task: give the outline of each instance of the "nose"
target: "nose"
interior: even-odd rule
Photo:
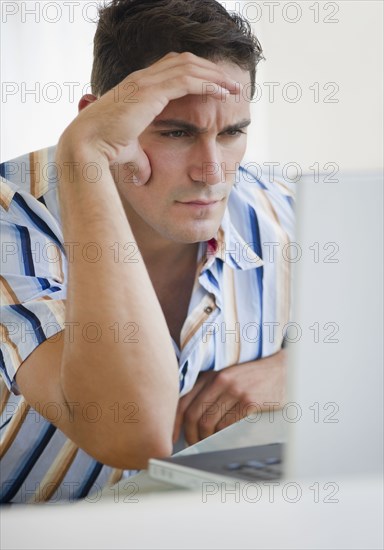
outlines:
[[[193,181],[210,185],[214,185],[223,181],[222,166],[222,159],[215,140],[209,140],[196,144],[191,152],[189,174]]]

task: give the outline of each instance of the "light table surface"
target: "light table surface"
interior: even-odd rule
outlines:
[[[122,480],[114,489],[110,489],[94,502],[83,501],[78,504],[17,506],[1,510],[1,550],[37,549],[41,550],[154,548],[165,549],[200,548],[235,549],[293,549],[297,550],[324,549],[383,549],[383,503],[382,480],[378,478],[317,479],[273,482],[277,485],[261,483],[258,495],[254,489],[227,492],[221,488],[215,494],[203,495],[201,491],[189,491],[151,480],[144,471],[137,476]],[[189,453],[276,442],[284,439],[286,424],[280,413],[275,413],[273,423],[266,413],[256,423],[246,419],[183,451]]]

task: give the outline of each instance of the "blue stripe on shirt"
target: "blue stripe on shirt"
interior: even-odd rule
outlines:
[[[11,386],[12,382],[12,381],[8,374],[6,367],[6,365],[3,353],[0,348],[0,370],[2,375],[5,380],[7,380],[9,386]]]
[[[25,274],[31,276],[35,276],[35,272],[33,259],[31,249],[31,241],[29,231],[25,226],[16,225],[17,229],[19,233],[21,245],[21,251],[23,260],[24,270]]]
[[[60,241],[51,229],[28,205],[24,199],[17,191],[14,195],[13,199],[24,211],[28,216],[33,223],[43,232],[47,235],[53,240],[55,241],[62,251],[65,251]]]
[[[219,289],[219,285],[218,282],[215,277],[210,270],[208,270],[206,271],[208,279],[213,285],[215,287],[218,289]]]
[[[41,322],[37,316],[32,312],[25,307],[20,304],[8,306],[15,311],[20,315],[28,320],[28,321],[32,326],[35,335],[39,344],[43,343],[46,339],[46,337],[41,326]]]
[[[37,277],[39,278],[37,278],[40,284],[42,290],[46,290],[47,289],[51,286],[49,282],[46,278]]]
[[[76,499],[78,499],[86,497],[91,489],[100,473],[102,468],[103,468],[103,464],[99,463],[100,462],[95,462],[92,466],[88,476],[85,481],[80,487],[73,497]]]
[[[25,480],[50,441],[56,430],[56,427],[49,423],[43,430],[40,436],[37,440],[26,461],[17,473],[15,479],[6,483],[9,488],[3,491],[3,487],[5,483],[2,484],[0,496],[0,503],[2,504],[10,501],[17,494]]]
[[[7,179],[6,172],[6,163],[1,163],[0,166],[0,176],[6,179]]]
[[[260,236],[260,232],[259,225],[256,213],[253,207],[249,206],[248,208],[249,212],[250,222],[252,234],[252,243],[250,243],[255,253],[262,259],[262,252]],[[263,326],[263,280],[264,270],[263,266],[255,269],[255,273],[257,280],[257,284],[259,292],[260,310],[260,331],[259,346],[258,357],[262,357]]]

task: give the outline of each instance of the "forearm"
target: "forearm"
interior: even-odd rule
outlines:
[[[64,403],[76,402],[82,404],[95,402],[101,406],[104,415],[97,423],[89,422],[74,411],[74,422],[67,413],[65,432],[83,448],[100,459],[99,443],[107,447],[100,460],[125,468],[130,456],[132,465],[143,461],[144,457],[170,453],[172,431],[178,397],[178,369],[170,335],[160,305],[141,256],[137,251],[138,262],[115,261],[110,246],[136,243],[108,165],[112,164],[122,169],[131,162],[137,169],[137,183],[144,185],[150,180],[152,168],[149,158],[141,146],[139,137],[172,100],[191,94],[201,95],[202,87],[208,78],[216,84],[208,92],[217,99],[222,99],[223,84],[232,95],[237,93],[236,82],[210,61],[186,53],[168,55],[147,68],[128,75],[119,85],[82,110],[61,137],[57,153],[60,177],[60,201],[65,242],[76,243],[75,260],[69,261],[68,294],[66,321],[78,324],[83,330],[89,322],[100,328],[101,337],[92,343],[81,337],[72,342],[66,340],[59,364],[59,398]],[[121,418],[116,422],[116,406],[123,410],[127,402],[137,405],[136,423],[126,422]],[[81,252],[93,241],[101,252],[99,261],[86,261]],[[126,342],[124,331],[128,322],[137,327],[136,342]],[[89,164],[93,162],[102,176],[91,182],[86,180]],[[34,384],[31,401],[43,392]],[[133,83],[136,91],[134,101],[130,101],[130,87]],[[118,179],[119,185],[134,185],[124,181],[124,177]],[[32,378],[26,374],[25,388]],[[120,329],[118,338],[111,326]]]
[[[101,441],[108,433],[108,439],[115,437],[126,445],[125,436],[134,442],[131,432],[136,429],[147,433],[147,440],[171,437],[178,395],[177,376],[177,364],[167,325],[140,253],[134,253],[136,262],[124,263],[124,256],[117,261],[111,248],[115,242],[118,246],[135,241],[105,157],[75,152],[64,138],[58,148],[57,163],[61,166],[60,199],[65,243],[73,243],[73,256],[68,263],[68,293],[66,311],[66,322],[80,328],[79,336],[85,326],[96,327],[100,336],[94,343],[81,336],[73,339],[65,338],[61,372],[62,391],[68,403],[74,402],[82,404],[93,402],[99,404],[103,412],[101,421],[95,426],[79,417],[74,419],[79,438],[88,437],[89,430],[95,430]],[[136,425],[116,422],[116,405],[121,411],[128,402],[137,405]],[[92,184],[84,178],[84,164],[96,161],[101,178]],[[96,261],[90,261],[82,253],[89,243],[96,243],[100,258]]]
[[[286,389],[287,349],[282,349],[271,356],[261,358],[238,366],[249,366],[254,372],[259,381],[264,381],[260,386],[262,389],[258,404],[261,410],[269,410],[273,402],[274,408],[278,409],[283,408],[285,403]]]
[[[285,403],[285,384],[287,360],[286,351],[282,349],[274,355],[256,360],[232,366],[219,371],[208,371],[200,373],[194,388],[179,401],[173,438],[176,442],[181,426],[183,425],[185,438],[191,445],[247,416],[257,412],[275,410],[283,408]]]

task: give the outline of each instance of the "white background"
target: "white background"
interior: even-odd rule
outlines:
[[[378,170],[382,166],[383,130],[382,98],[383,94],[382,56],[383,46],[383,3],[379,1],[340,0],[336,2],[280,2],[239,0],[222,2],[229,9],[235,8],[250,19],[262,44],[266,59],[258,67],[258,94],[253,103],[253,122],[246,158],[267,168],[272,161],[288,178],[295,179],[296,164],[304,172],[311,172],[316,162],[320,170],[331,173],[335,167],[345,170]],[[14,1],[2,0],[1,5],[1,70],[2,84],[1,115],[1,160],[7,160],[23,153],[56,143],[63,129],[76,115],[78,102],[83,92],[89,92],[92,57],[92,42],[94,33],[97,1]]]

